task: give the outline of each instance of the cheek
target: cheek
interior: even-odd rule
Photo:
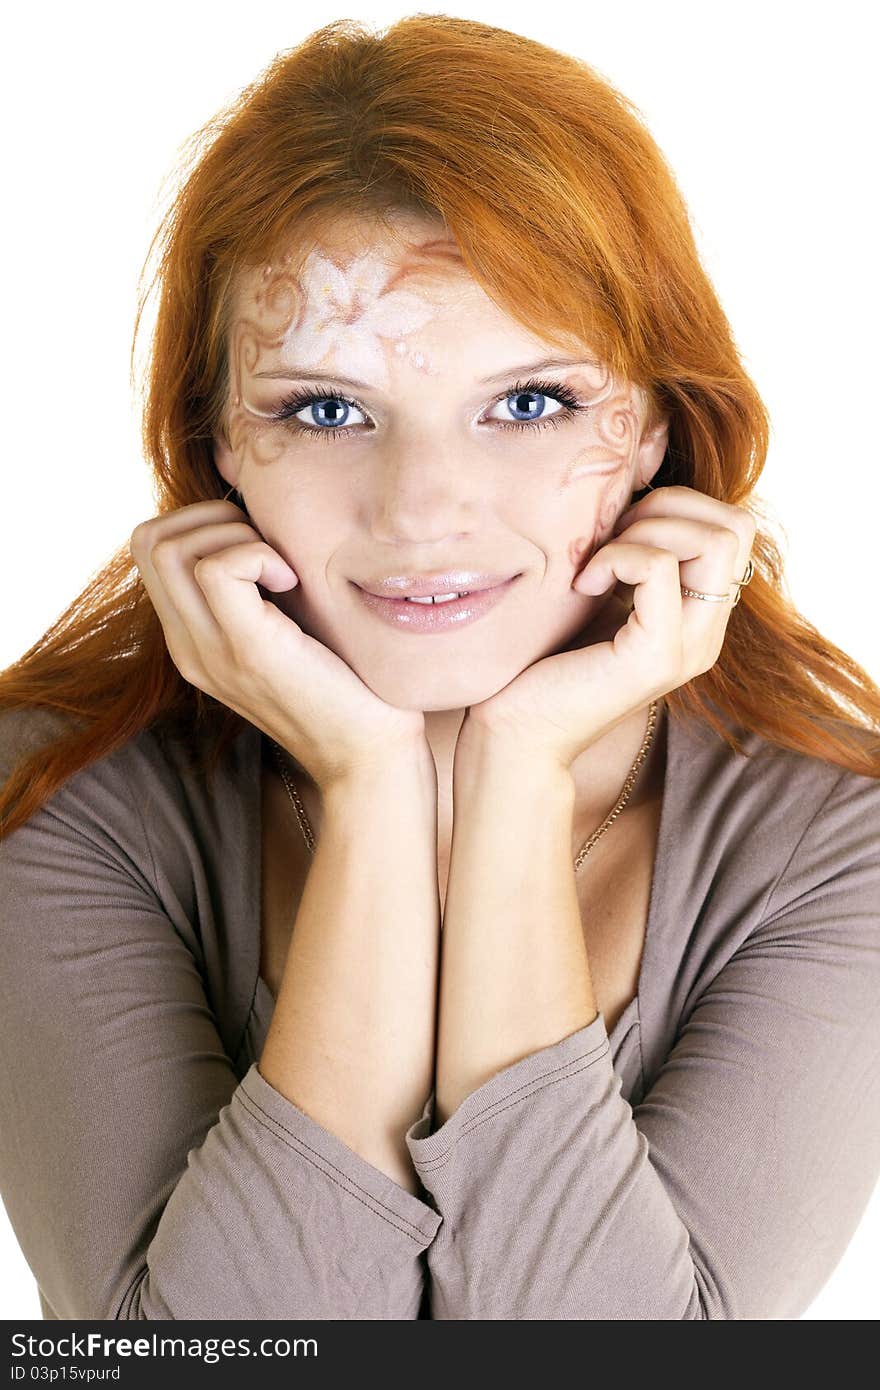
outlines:
[[[631,481],[629,470],[623,475],[610,479],[602,497],[598,514],[596,544],[603,544],[610,536],[618,516],[625,510],[631,494]]]
[[[273,535],[275,546],[296,569],[295,556],[311,580],[326,584],[341,567],[339,557],[351,555],[351,540],[355,525],[350,499],[342,495],[328,480],[328,484],[318,487],[311,483],[302,488],[294,487],[282,489],[267,486],[260,499],[261,513],[269,529],[263,533],[269,541]]]
[[[576,569],[586,558],[593,548],[593,534],[589,536],[580,536],[570,542],[568,548],[568,556],[571,566]]]
[[[262,423],[250,413],[240,398],[236,397],[229,409],[227,417],[227,432],[231,450],[237,459],[241,468],[274,464],[285,452],[288,443],[283,428],[277,424]],[[240,481],[246,486],[252,481],[244,472]]]
[[[242,390],[243,367],[249,355],[254,356],[258,351],[255,337],[250,333],[247,325],[238,325],[234,337],[232,361],[231,398],[226,419],[226,428],[231,450],[238,460],[240,467],[272,464],[284,453],[288,441],[283,426],[268,421],[250,408]],[[250,480],[244,473],[240,481],[247,486]]]
[[[578,492],[592,484],[602,487],[605,496],[606,485],[625,490],[635,469],[639,420],[632,387],[609,379],[605,395],[594,401],[580,435],[582,441],[573,458],[569,456],[563,471],[560,491],[565,492],[575,487]]]
[[[581,567],[611,536],[616,519],[625,510],[630,494],[629,475],[614,476],[604,480],[604,485],[593,499],[591,509],[593,517],[590,529],[585,528],[569,542],[567,549],[568,558],[573,570]]]

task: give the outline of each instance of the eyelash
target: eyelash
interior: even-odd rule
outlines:
[[[530,379],[518,382],[492,400],[491,407],[507,399],[510,395],[531,394],[547,396],[558,401],[565,409],[550,416],[529,421],[506,421],[492,420],[492,424],[503,430],[521,430],[534,431],[549,427],[557,427],[591,408],[581,401],[567,385],[545,380]],[[322,384],[313,388],[302,388],[285,398],[279,410],[272,418],[285,424],[295,432],[305,437],[322,437],[327,441],[361,433],[358,426],[343,426],[338,428],[313,426],[291,418],[302,409],[316,401],[333,400],[340,401],[369,415],[367,409],[358,401]]]

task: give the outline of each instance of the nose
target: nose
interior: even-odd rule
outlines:
[[[391,545],[401,542],[426,542],[472,531],[492,501],[492,481],[487,472],[486,459],[474,445],[458,436],[429,437],[420,433],[389,444],[387,448],[377,452],[370,482],[371,529],[377,541]]]

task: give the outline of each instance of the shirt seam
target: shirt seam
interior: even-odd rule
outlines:
[[[772,907],[777,894],[782,886],[794,860],[803,843],[834,794],[841,784],[846,774],[845,768],[835,779],[799,836],[784,866],[777,877],[767,897],[761,918],[762,922],[772,914]]]
[[[155,861],[150,840],[144,819],[131,782],[124,764],[120,760],[120,769],[127,791],[130,803],[135,811],[149,857],[152,880],[152,885],[158,901],[162,901]]]
[[[298,1153],[339,1187],[403,1234],[418,1243],[426,1234],[420,1227],[409,1221],[370,1193],[329,1159],[315,1149],[267,1111],[244,1090],[239,1087],[239,1099],[248,1113],[281,1141]],[[326,1171],[325,1163],[358,1190],[353,1192],[334,1175]],[[321,1162],[317,1163],[311,1154],[317,1155]],[[290,1134],[290,1139],[285,1138],[283,1134]],[[276,1127],[284,1132],[278,1134]]]
[[[237,1061],[244,1045],[250,1021],[254,1011],[256,994],[259,983],[259,969],[255,978],[250,1003],[246,1013],[245,1021],[240,1034],[237,1047],[234,1056]]]
[[[152,885],[158,901],[162,906],[162,897],[158,881],[158,876],[149,833],[125,766],[120,761],[120,771],[128,793],[129,799],[141,828],[143,840],[148,852],[152,878]],[[232,1061],[236,1063],[244,1043],[250,1018],[253,1011],[259,975],[259,971],[255,979],[249,1006],[245,1013],[244,1021],[239,1033],[237,1044],[232,1054]],[[179,939],[183,940],[170,918],[169,922]],[[184,941],[188,951],[192,954],[188,943]]]
[[[528,1087],[532,1087],[528,1094],[533,1095],[590,1068],[610,1053],[610,1044],[607,1040],[600,1044],[598,1054],[586,1053],[523,1084],[499,1099],[507,1102],[506,1104],[492,1103],[479,1112],[455,1136],[449,1146],[443,1153],[418,1161],[419,1172],[432,1172],[444,1166],[460,1141],[469,1133],[528,1098],[520,1093]],[[581,1061],[584,1057],[589,1058],[582,1065],[572,1068],[571,1061]],[[537,1086],[533,1084],[536,1079],[542,1083]]]

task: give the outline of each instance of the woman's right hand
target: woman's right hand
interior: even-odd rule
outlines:
[[[171,657],[184,679],[237,712],[287,749],[323,791],[352,773],[371,770],[392,755],[426,747],[423,711],[398,709],[378,698],[340,657],[306,633],[276,605],[260,596],[257,584],[273,592],[288,592],[299,581],[294,571],[245,518],[242,510],[230,501],[218,500],[195,503],[137,524],[130,537],[130,550],[161,622]]]

